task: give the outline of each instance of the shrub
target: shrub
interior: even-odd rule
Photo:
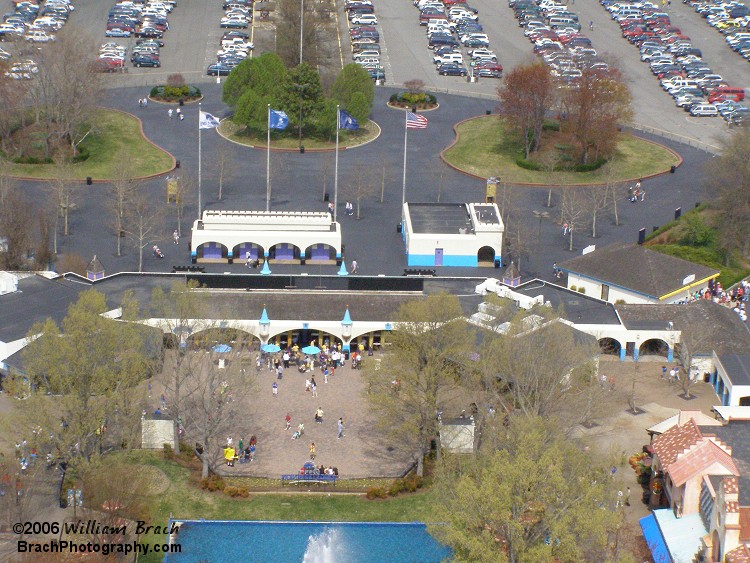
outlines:
[[[586,292],[586,291],[585,287],[579,287],[577,291],[579,292],[577,293],[585,294]]]
[[[543,126],[543,130],[550,131],[559,131],[560,129],[560,123],[557,121],[547,120],[549,121],[544,121]]]
[[[384,488],[380,487],[371,487],[367,489],[366,498],[371,500],[376,499],[384,499],[388,496]]]
[[[168,460],[172,460],[174,457],[174,453],[172,445],[168,443],[164,443],[163,446],[163,452],[164,458]]]
[[[217,475],[213,474],[208,477],[203,479],[202,478],[200,485],[202,489],[207,490],[213,492],[218,490],[222,491],[225,489],[226,485],[223,479]]]
[[[578,288],[574,285],[571,285],[570,288],[571,291],[576,291],[577,289]]]
[[[407,478],[405,481],[406,490],[410,492],[414,492],[419,489],[423,487],[423,478],[415,474]]]
[[[682,222],[680,243],[688,246],[699,247],[703,247],[711,245],[714,239],[715,231],[708,225],[704,221],[701,215],[694,213],[686,214]]]
[[[228,486],[224,488],[224,493],[228,495],[233,498],[239,497],[244,498],[249,497],[249,491],[244,487]]]
[[[399,97],[398,93],[394,93],[390,96],[389,101],[391,104],[396,103],[399,101]]]
[[[388,489],[388,496],[396,496],[400,493],[406,490],[406,482],[402,479],[397,479],[393,481]]]

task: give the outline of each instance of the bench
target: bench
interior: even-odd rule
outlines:
[[[201,266],[188,266],[174,265],[172,268],[173,273],[188,272],[194,272],[205,273],[205,267]]]
[[[336,484],[338,477],[337,475],[313,474],[281,474],[282,486],[286,484],[314,483],[323,484]]]
[[[404,270],[403,276],[436,276],[436,270],[431,269],[408,268]]]

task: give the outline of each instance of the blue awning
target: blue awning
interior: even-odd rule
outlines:
[[[646,542],[650,550],[655,563],[673,563],[660,529],[656,520],[655,516],[652,514],[639,520],[640,525]]]

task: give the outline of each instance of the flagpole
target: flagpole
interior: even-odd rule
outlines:
[[[405,126],[404,143],[403,166],[402,196],[402,208],[405,203],[406,187],[406,171],[407,151],[408,123],[408,110],[405,110]]]
[[[333,220],[335,224],[337,217],[337,213],[338,175],[339,149],[339,135],[340,107],[337,103],[336,116],[336,138],[335,161],[334,191],[334,205]]]
[[[267,190],[266,197],[266,212],[270,212],[270,110],[270,104],[268,104],[268,116],[267,139],[267,173],[266,186]]]
[[[202,219],[201,218],[202,210],[202,136],[200,124],[201,108],[202,105],[200,101],[198,105],[199,109],[199,113],[198,116],[199,120],[198,155],[198,220]]]

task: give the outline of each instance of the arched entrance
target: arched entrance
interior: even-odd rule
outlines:
[[[220,243],[216,242],[207,242],[200,245],[196,248],[197,258],[206,261],[217,261],[226,260],[228,257],[228,251],[227,247]]]
[[[602,354],[619,356],[622,347],[619,341],[613,338],[605,337],[598,340],[600,348]]]
[[[336,249],[329,245],[320,243],[309,246],[305,251],[304,257],[307,262],[328,262],[336,260]]]
[[[650,339],[643,342],[639,347],[639,357],[642,358],[646,355],[668,357],[669,345],[664,340],[658,339]]]
[[[236,245],[233,249],[233,256],[235,260],[245,260],[249,259],[255,261],[262,259],[264,255],[264,251],[263,247],[254,243],[247,242]]]
[[[296,345],[302,348],[312,344],[318,347],[334,345],[342,346],[342,342],[339,337],[315,328],[302,328],[273,335],[269,338],[269,342],[274,343],[282,348],[282,349]]]
[[[351,350],[358,349],[360,344],[366,349],[371,349],[376,350],[380,349],[383,343],[382,340],[382,331],[374,331],[351,338],[350,343]]]
[[[712,561],[721,561],[721,545],[719,536],[717,530],[714,530],[712,536]]]
[[[273,246],[269,249],[269,260],[282,263],[287,262],[295,262],[300,260],[300,249],[296,245],[289,243],[280,243]]]
[[[488,263],[493,264],[495,259],[495,250],[488,246],[484,246],[479,249],[477,255],[477,259],[479,263]]]

